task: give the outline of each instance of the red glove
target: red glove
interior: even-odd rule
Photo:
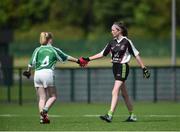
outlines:
[[[83,57],[81,57],[79,58],[77,63],[82,67],[86,67],[88,64],[89,60],[85,60],[87,59]]]

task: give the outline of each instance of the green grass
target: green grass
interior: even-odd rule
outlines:
[[[161,102],[157,103],[145,102],[137,102],[134,104],[135,108],[135,113],[138,117],[138,121],[134,123],[123,122],[128,116],[127,110],[124,104],[120,103],[115,113],[112,123],[108,123],[101,121],[97,115],[104,114],[108,111],[109,107],[109,102],[106,104],[98,103],[100,104],[70,103],[66,103],[56,102],[55,106],[51,109],[49,113],[51,121],[51,124],[47,125],[39,125],[39,116],[37,107],[37,103],[29,104],[25,101],[22,106],[17,105],[17,103],[5,104],[0,104],[0,131],[9,131],[7,130],[16,131],[36,131],[34,130],[43,131],[99,131],[161,131],[180,131],[180,113],[179,115],[180,106],[178,103],[170,102]],[[30,100],[36,102],[36,97],[34,88],[30,80],[25,84],[27,85],[23,84],[23,100]],[[161,66],[170,65],[170,58],[143,58],[146,65],[153,66]],[[107,59],[97,60],[90,63],[89,67],[100,66],[111,66],[110,59],[106,58]],[[18,82],[11,88],[11,95],[13,102],[18,100]],[[7,88],[0,86],[0,101],[4,102],[4,100],[7,100]],[[26,66],[28,62],[28,58],[20,58],[15,60],[15,66]],[[77,64],[69,62],[65,64],[58,64],[58,67],[77,67]],[[132,66],[138,66],[134,58],[131,63]],[[180,57],[177,61],[177,64],[180,65]]]
[[[61,131],[133,131],[180,131],[180,117],[179,112],[180,106],[178,103],[168,102],[161,102],[157,103],[143,102],[135,103],[135,112],[138,118],[138,122],[132,122],[134,123],[122,122],[127,118],[128,114],[127,110],[122,102],[119,104],[116,111],[114,115],[113,121],[112,123],[108,123],[101,121],[97,115],[104,114],[109,108],[109,104],[96,104],[74,103],[61,103],[57,102],[54,106],[49,113],[51,121],[51,124],[43,125],[39,123],[39,117],[37,108],[37,104],[24,104],[23,106],[19,106],[14,104],[0,104],[0,130],[23,131],[32,131],[36,130],[41,131],[52,131],[56,130]]]
[[[171,64],[171,59],[166,57],[167,58],[159,58],[153,57],[155,58],[142,58],[145,65],[150,66],[170,66]],[[112,65],[110,57],[106,57],[104,58],[99,60],[95,60],[89,63],[88,67],[110,67]],[[23,58],[15,58],[14,62],[14,66],[17,67],[27,67],[28,62],[29,58],[25,57]],[[61,63],[57,63],[57,67],[80,67],[75,63],[70,62],[66,62],[63,64]],[[138,65],[135,59],[132,57],[130,64],[132,66],[138,66]],[[180,66],[180,58],[177,58],[177,61],[176,65]]]

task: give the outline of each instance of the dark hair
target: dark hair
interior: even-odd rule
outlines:
[[[122,29],[122,35],[124,36],[128,36],[128,30],[126,26],[121,22],[115,22],[113,23]]]

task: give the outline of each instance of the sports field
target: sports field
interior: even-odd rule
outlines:
[[[13,130],[20,131],[32,131],[36,130],[41,131],[55,131],[53,130],[60,131],[180,131],[180,115],[179,113],[180,107],[179,103],[167,102],[152,103],[148,102],[143,102],[135,103],[135,112],[138,118],[138,122],[124,122],[128,115],[125,105],[121,102],[118,106],[117,110],[115,113],[112,123],[107,123],[100,120],[98,116],[105,113],[109,109],[109,104],[104,104],[98,103],[100,104],[72,103],[62,103],[56,102],[55,106],[53,107],[49,113],[51,121],[51,124],[39,124],[39,118],[37,108],[37,104],[25,104],[21,106],[14,104],[0,104],[0,130],[3,131],[8,130],[15,131]]]
[[[159,57],[161,58],[156,57],[158,58],[142,58],[144,62],[147,66],[170,66],[171,64],[171,58],[167,58],[166,56],[165,58]],[[111,59],[110,57],[105,57],[105,58],[93,61],[89,63],[88,67],[110,67],[112,66]],[[14,66],[17,67],[27,67],[27,66],[29,59],[28,57],[24,57],[22,58],[15,58],[14,62]],[[68,61],[63,64],[61,63],[57,63],[57,67],[79,67],[76,63],[68,62]],[[130,61],[130,66],[138,66],[138,65],[135,59],[132,57],[133,58],[131,62]],[[179,66],[180,64],[180,58],[176,58],[176,65]]]

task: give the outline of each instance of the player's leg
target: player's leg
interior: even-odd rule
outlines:
[[[44,119],[43,108],[45,107],[46,99],[46,93],[44,88],[42,87],[36,87],[37,94],[39,99],[38,105],[39,107],[40,119],[40,123],[44,124],[42,123],[44,123]]]
[[[48,113],[49,109],[54,103],[55,102],[57,97],[56,93],[56,89],[53,87],[49,87],[45,88],[46,95],[50,96],[49,97],[46,102],[42,112],[41,113],[41,114],[43,118],[43,123],[50,123],[50,121],[48,117]]]
[[[137,120],[136,117],[133,112],[133,106],[128,94],[126,85],[124,82],[121,87],[122,96],[125,102],[125,103],[130,115],[126,121],[136,121]]]
[[[45,92],[46,98],[46,99],[43,109],[42,107],[42,111],[40,111],[41,118],[40,121],[41,124],[45,124],[50,123],[50,121],[48,117],[48,109],[46,108],[46,104],[48,100],[47,97],[48,99],[48,88],[43,88]]]
[[[114,112],[118,102],[119,97],[119,93],[121,85],[123,84],[123,82],[119,80],[116,80],[114,84],[114,86],[112,92],[112,97],[110,111],[113,113]]]
[[[48,87],[47,86],[46,91],[49,97],[45,105],[44,110],[48,112],[48,111],[52,105],[53,105],[57,98],[56,88],[54,87]]]
[[[117,105],[119,97],[119,94],[120,88],[123,83],[122,81],[118,80],[116,80],[114,84],[114,86],[112,92],[112,96],[111,105],[110,109],[106,115],[102,116],[100,116],[100,118],[107,121],[107,122],[111,122],[112,120],[113,114]]]
[[[124,82],[121,87],[121,93],[127,107],[129,112],[132,112],[133,110],[133,106],[131,101],[128,95],[127,88],[126,90],[126,85]]]
[[[46,123],[50,123],[50,121],[48,117],[48,111],[49,109],[53,104],[56,100],[57,96],[56,94],[56,90],[54,84],[55,84],[54,79],[55,81],[54,76],[54,74],[52,70],[50,69],[44,69],[43,71],[45,72],[43,77],[42,80],[43,86],[45,89],[46,94],[48,97],[48,98],[43,109],[44,122]]]
[[[44,110],[48,112],[48,110],[53,104],[56,100],[57,96],[55,85],[55,76],[53,71],[49,69],[50,70],[46,70],[46,75],[44,76],[43,85],[45,88],[46,92],[48,96],[48,99],[45,105]]]
[[[36,90],[36,93],[38,97],[38,101],[39,111],[40,113],[42,111],[45,105],[46,99],[46,93],[41,81],[40,78],[42,76],[41,73],[40,75],[41,71],[35,71],[34,78],[34,86]]]
[[[39,112],[43,111],[44,105],[45,107],[46,99],[46,93],[44,88],[42,87],[37,87],[36,89],[38,97],[39,102],[38,103],[39,108]]]

